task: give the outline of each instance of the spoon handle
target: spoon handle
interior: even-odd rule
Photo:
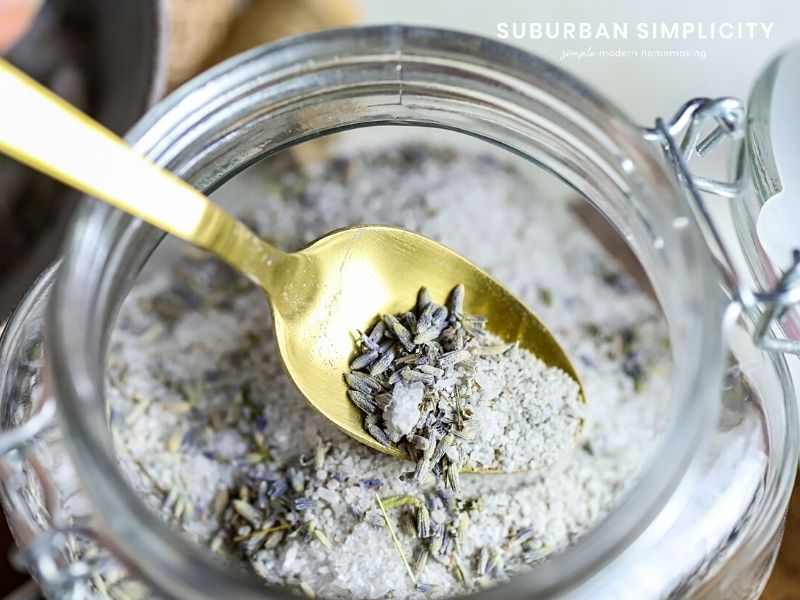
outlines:
[[[284,254],[266,244],[249,229],[188,184],[135,153],[124,141],[5,61],[0,58],[0,151],[35,169],[180,238],[214,253],[255,281],[263,285],[269,277],[268,265]]]

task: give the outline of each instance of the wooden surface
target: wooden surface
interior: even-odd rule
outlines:
[[[3,514],[0,518],[0,553],[0,587],[0,597],[1,599],[21,585],[27,580],[26,576],[13,570],[9,564],[8,559],[8,554],[12,546],[12,539],[6,525],[5,517]]]
[[[796,484],[794,490],[787,517],[785,534],[775,568],[761,600],[795,600],[800,599],[800,485]]]

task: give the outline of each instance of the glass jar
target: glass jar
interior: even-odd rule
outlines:
[[[367,125],[410,125],[454,130],[487,141],[531,161],[575,190],[621,234],[643,267],[667,319],[674,371],[663,437],[631,491],[591,533],[526,574],[480,593],[486,597],[662,597],[672,595],[749,598],[758,596],[774,559],[797,463],[798,421],[792,382],[783,355],[762,351],[753,343],[749,304],[742,318],[734,281],[708,248],[696,195],[686,195],[670,165],[648,139],[659,142],[678,165],[686,165],[668,144],[700,104],[644,134],[613,106],[571,76],[523,51],[475,36],[439,30],[390,26],[338,30],[301,36],[246,53],[215,68],[178,90],[147,115],[126,138],[137,150],[207,193],[259,160],[312,138]],[[45,273],[7,325],[0,351],[0,389],[3,502],[21,546],[21,559],[52,597],[103,590],[97,569],[112,562],[132,586],[174,598],[283,597],[289,592],[270,588],[220,562],[167,527],[139,499],[117,468],[105,410],[104,373],[108,344],[117,311],[163,234],[102,204],[88,202],[75,220],[62,265]]]

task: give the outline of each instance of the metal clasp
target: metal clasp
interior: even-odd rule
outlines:
[[[40,586],[55,597],[76,597],[73,593],[78,585],[87,578],[86,569],[81,570],[83,563],[67,560],[66,547],[75,534],[81,532],[75,526],[62,522],[60,504],[56,487],[45,467],[38,458],[35,449],[38,437],[55,426],[55,402],[52,397],[45,396],[45,400],[38,406],[30,418],[18,427],[0,431],[0,493],[9,523],[16,534],[19,547],[11,554],[13,564],[21,570],[26,570],[35,576],[35,583],[27,584],[19,594],[27,593],[39,597],[36,588]],[[36,490],[42,505],[43,519],[39,519],[30,505],[30,490]]]
[[[742,150],[746,111],[743,103],[735,98],[723,97],[714,99],[696,98],[684,104],[669,122],[658,117],[653,128],[643,128],[642,135],[647,140],[659,144],[668,163],[672,166],[679,180],[687,190],[689,197],[718,250],[717,266],[732,297],[733,313],[745,312],[753,318],[755,325],[753,335],[754,343],[762,349],[775,352],[800,354],[800,338],[778,337],[771,333],[791,308],[800,305],[800,248],[794,250],[790,266],[771,289],[754,291],[749,288],[738,274],[735,265],[701,193],[707,193],[733,200],[743,191],[743,182],[711,179],[692,174],[688,165],[694,155],[705,156],[725,138],[735,140],[737,152]],[[707,125],[713,121],[717,125],[704,139],[699,139]]]

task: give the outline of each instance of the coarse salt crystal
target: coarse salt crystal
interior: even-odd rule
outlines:
[[[415,382],[408,386],[399,382],[394,385],[392,396],[392,400],[384,411],[383,415],[386,426],[386,433],[393,442],[397,442],[414,428],[420,418],[420,404],[423,398],[425,386],[420,382]]]

